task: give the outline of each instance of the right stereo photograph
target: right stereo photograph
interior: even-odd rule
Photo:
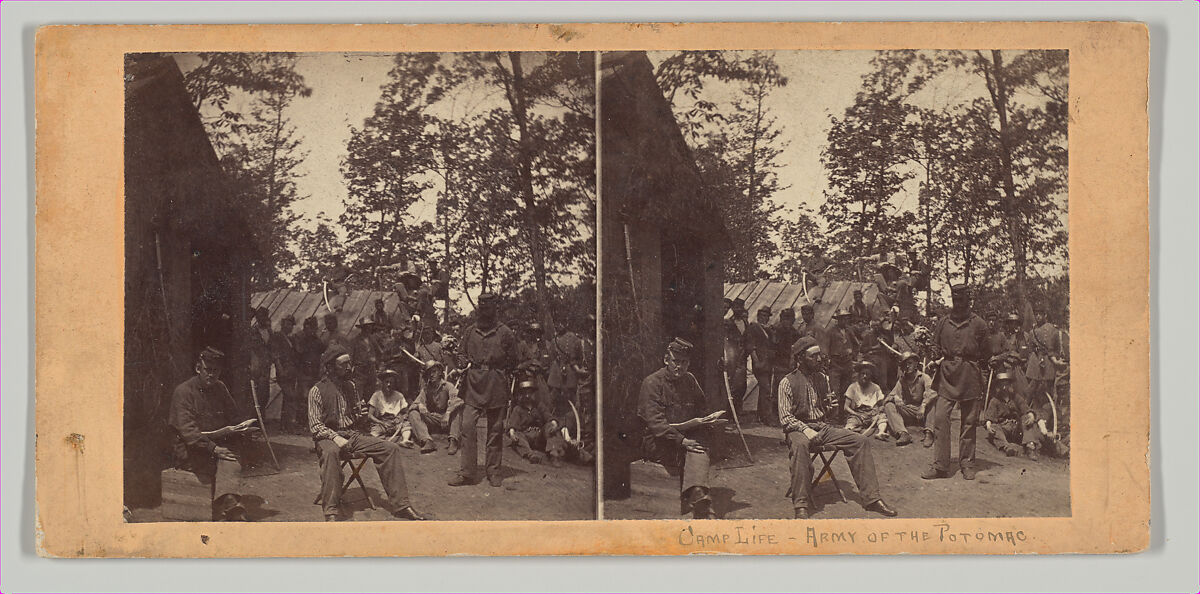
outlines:
[[[940,518],[1069,517],[1071,421],[1068,235],[1068,54],[1067,50],[609,51],[600,57],[602,494],[605,519]]]

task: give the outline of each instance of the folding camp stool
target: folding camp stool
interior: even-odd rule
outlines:
[[[341,489],[343,495],[353,482],[357,482],[371,510],[376,508],[360,475],[361,471],[366,465],[370,458],[364,455],[355,455],[349,456],[344,453],[340,455],[341,468],[343,471],[348,468],[350,469],[350,475],[346,480]],[[319,491],[312,504],[317,505],[321,504],[321,494]]]
[[[813,492],[823,477],[827,475],[837,492],[842,502],[848,502],[839,485],[832,469],[832,464],[842,450],[843,449],[830,447],[811,448],[811,463],[815,464],[819,459],[822,465],[819,471],[815,473],[812,483]]]

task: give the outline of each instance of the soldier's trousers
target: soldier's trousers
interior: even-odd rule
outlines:
[[[353,431],[343,435],[349,442],[341,449],[331,439],[323,439],[316,442],[321,470],[321,503],[325,514],[335,514],[340,500],[343,477],[341,466],[342,456],[365,455],[373,460],[382,485],[394,510],[411,505],[399,446],[393,442]]]
[[[956,403],[960,409],[961,423],[959,438],[959,467],[964,468],[973,467],[976,455],[976,436],[982,401],[977,399],[955,401],[939,395],[934,402],[933,416],[934,446],[934,467],[940,471],[950,471],[950,414]]]
[[[1018,420],[1009,420],[1002,422],[992,422],[991,429],[988,433],[987,440],[1002,451],[1021,451],[1026,444],[1033,443],[1040,448],[1043,436],[1036,423],[1023,427]]]
[[[757,417],[760,423],[767,424],[772,415],[771,402],[774,397],[773,387],[774,389],[772,370],[768,369],[766,370],[755,370],[754,373],[757,383]]]
[[[860,495],[862,506],[867,506],[881,499],[875,467],[871,451],[871,438],[842,428],[826,425],[811,440],[801,431],[789,431],[786,436],[790,451],[791,477],[791,486],[788,492],[795,508],[811,506],[812,469],[811,450],[815,448],[838,448],[843,452]]]
[[[546,430],[549,428],[532,427],[522,431],[514,432],[516,438],[512,440],[511,445],[516,453],[523,458],[529,459],[534,452],[543,452],[552,457],[560,458],[564,456],[566,448],[564,438],[557,430]]]
[[[463,408],[460,444],[460,475],[469,478],[476,478],[478,471],[478,438],[477,423],[480,417],[486,417],[485,470],[487,477],[499,477],[502,461],[503,439],[503,407],[485,409],[466,404]]]
[[[443,423],[443,415],[432,413],[422,413],[414,408],[409,412],[408,417],[413,433],[414,438],[421,444],[431,440],[430,427],[438,430],[447,432],[449,438],[458,440],[461,433],[463,412],[463,408],[459,407],[450,413],[448,423]]]
[[[907,404],[898,407],[894,402],[887,402],[884,406],[884,412],[891,430],[898,435],[906,431],[907,425],[920,425],[924,431],[933,432],[933,421],[934,415],[928,410],[923,416],[919,412],[919,406]]]
[[[686,450],[682,445],[665,438],[648,438],[644,443],[645,459],[663,465],[670,475],[679,477],[680,481],[681,513],[688,513],[695,504],[708,499],[710,484],[711,461],[708,453],[699,453]],[[700,438],[694,434],[691,438]],[[701,443],[707,443],[702,438]]]

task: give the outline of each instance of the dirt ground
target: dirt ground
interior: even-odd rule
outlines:
[[[523,460],[510,448],[505,447],[502,470],[504,479],[502,487],[493,487],[485,480],[473,486],[453,487],[446,485],[458,468],[458,457],[448,455],[445,435],[434,435],[439,451],[422,455],[416,450],[402,449],[403,461],[413,506],[433,520],[582,520],[595,518],[595,477],[593,468],[570,464],[557,468],[548,464],[534,465]],[[253,521],[323,521],[322,508],[312,503],[320,488],[319,467],[309,436],[271,434],[271,442],[283,470],[277,474],[269,461],[243,480],[248,518]],[[341,505],[343,519],[354,521],[391,520],[387,499],[373,465],[369,463],[361,475],[376,509],[371,510],[356,483],[347,490]],[[133,522],[163,521],[160,508],[133,508]],[[483,431],[480,427],[480,469],[483,465]]]
[[[893,440],[886,442],[870,440],[883,499],[903,517],[1058,517],[1071,515],[1068,460],[1044,456],[1036,463],[1022,456],[1008,457],[984,440],[980,429],[976,455],[977,475],[974,481],[965,481],[960,473],[949,479],[925,480],[919,477],[932,461],[932,449],[923,447],[919,440],[899,448]],[[735,432],[723,435],[719,451],[740,454],[714,464],[711,492],[717,516],[734,519],[792,518],[791,500],[785,497],[789,481],[788,451],[779,429],[756,425],[744,428],[755,463],[750,465]],[[624,500],[605,500],[604,518],[621,519],[679,518],[678,479],[670,477],[660,465],[641,461],[632,463],[632,497]],[[848,501],[844,504],[827,478],[814,489],[815,518],[882,518],[861,508],[857,491],[844,457],[840,455],[831,467]],[[951,431],[957,435],[958,423],[954,419]],[[953,443],[951,454],[956,458],[958,445]]]

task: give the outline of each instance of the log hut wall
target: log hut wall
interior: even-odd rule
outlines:
[[[187,92],[181,72],[172,58],[154,54],[129,54],[125,63],[125,239],[124,426],[125,502],[134,505],[155,505],[160,495],[159,472],[169,464],[169,436],[165,426],[172,388],[193,374],[197,352],[208,344],[225,351],[229,357],[223,379],[236,399],[248,393],[247,358],[244,335],[234,330],[249,326],[249,263],[253,255],[246,216],[232,197],[216,155]]]
[[[696,344],[691,367],[712,405],[716,409],[724,399],[717,362],[722,352],[723,251],[727,240],[716,209],[702,200],[702,186],[696,164],[653,74],[652,65],[643,52],[605,52],[601,66],[601,144],[603,201],[601,228],[603,247],[603,374],[605,473],[604,497],[611,498],[629,497],[629,464],[640,456],[641,425],[636,413],[638,390],[642,380],[661,366],[666,345],[677,335]]]

